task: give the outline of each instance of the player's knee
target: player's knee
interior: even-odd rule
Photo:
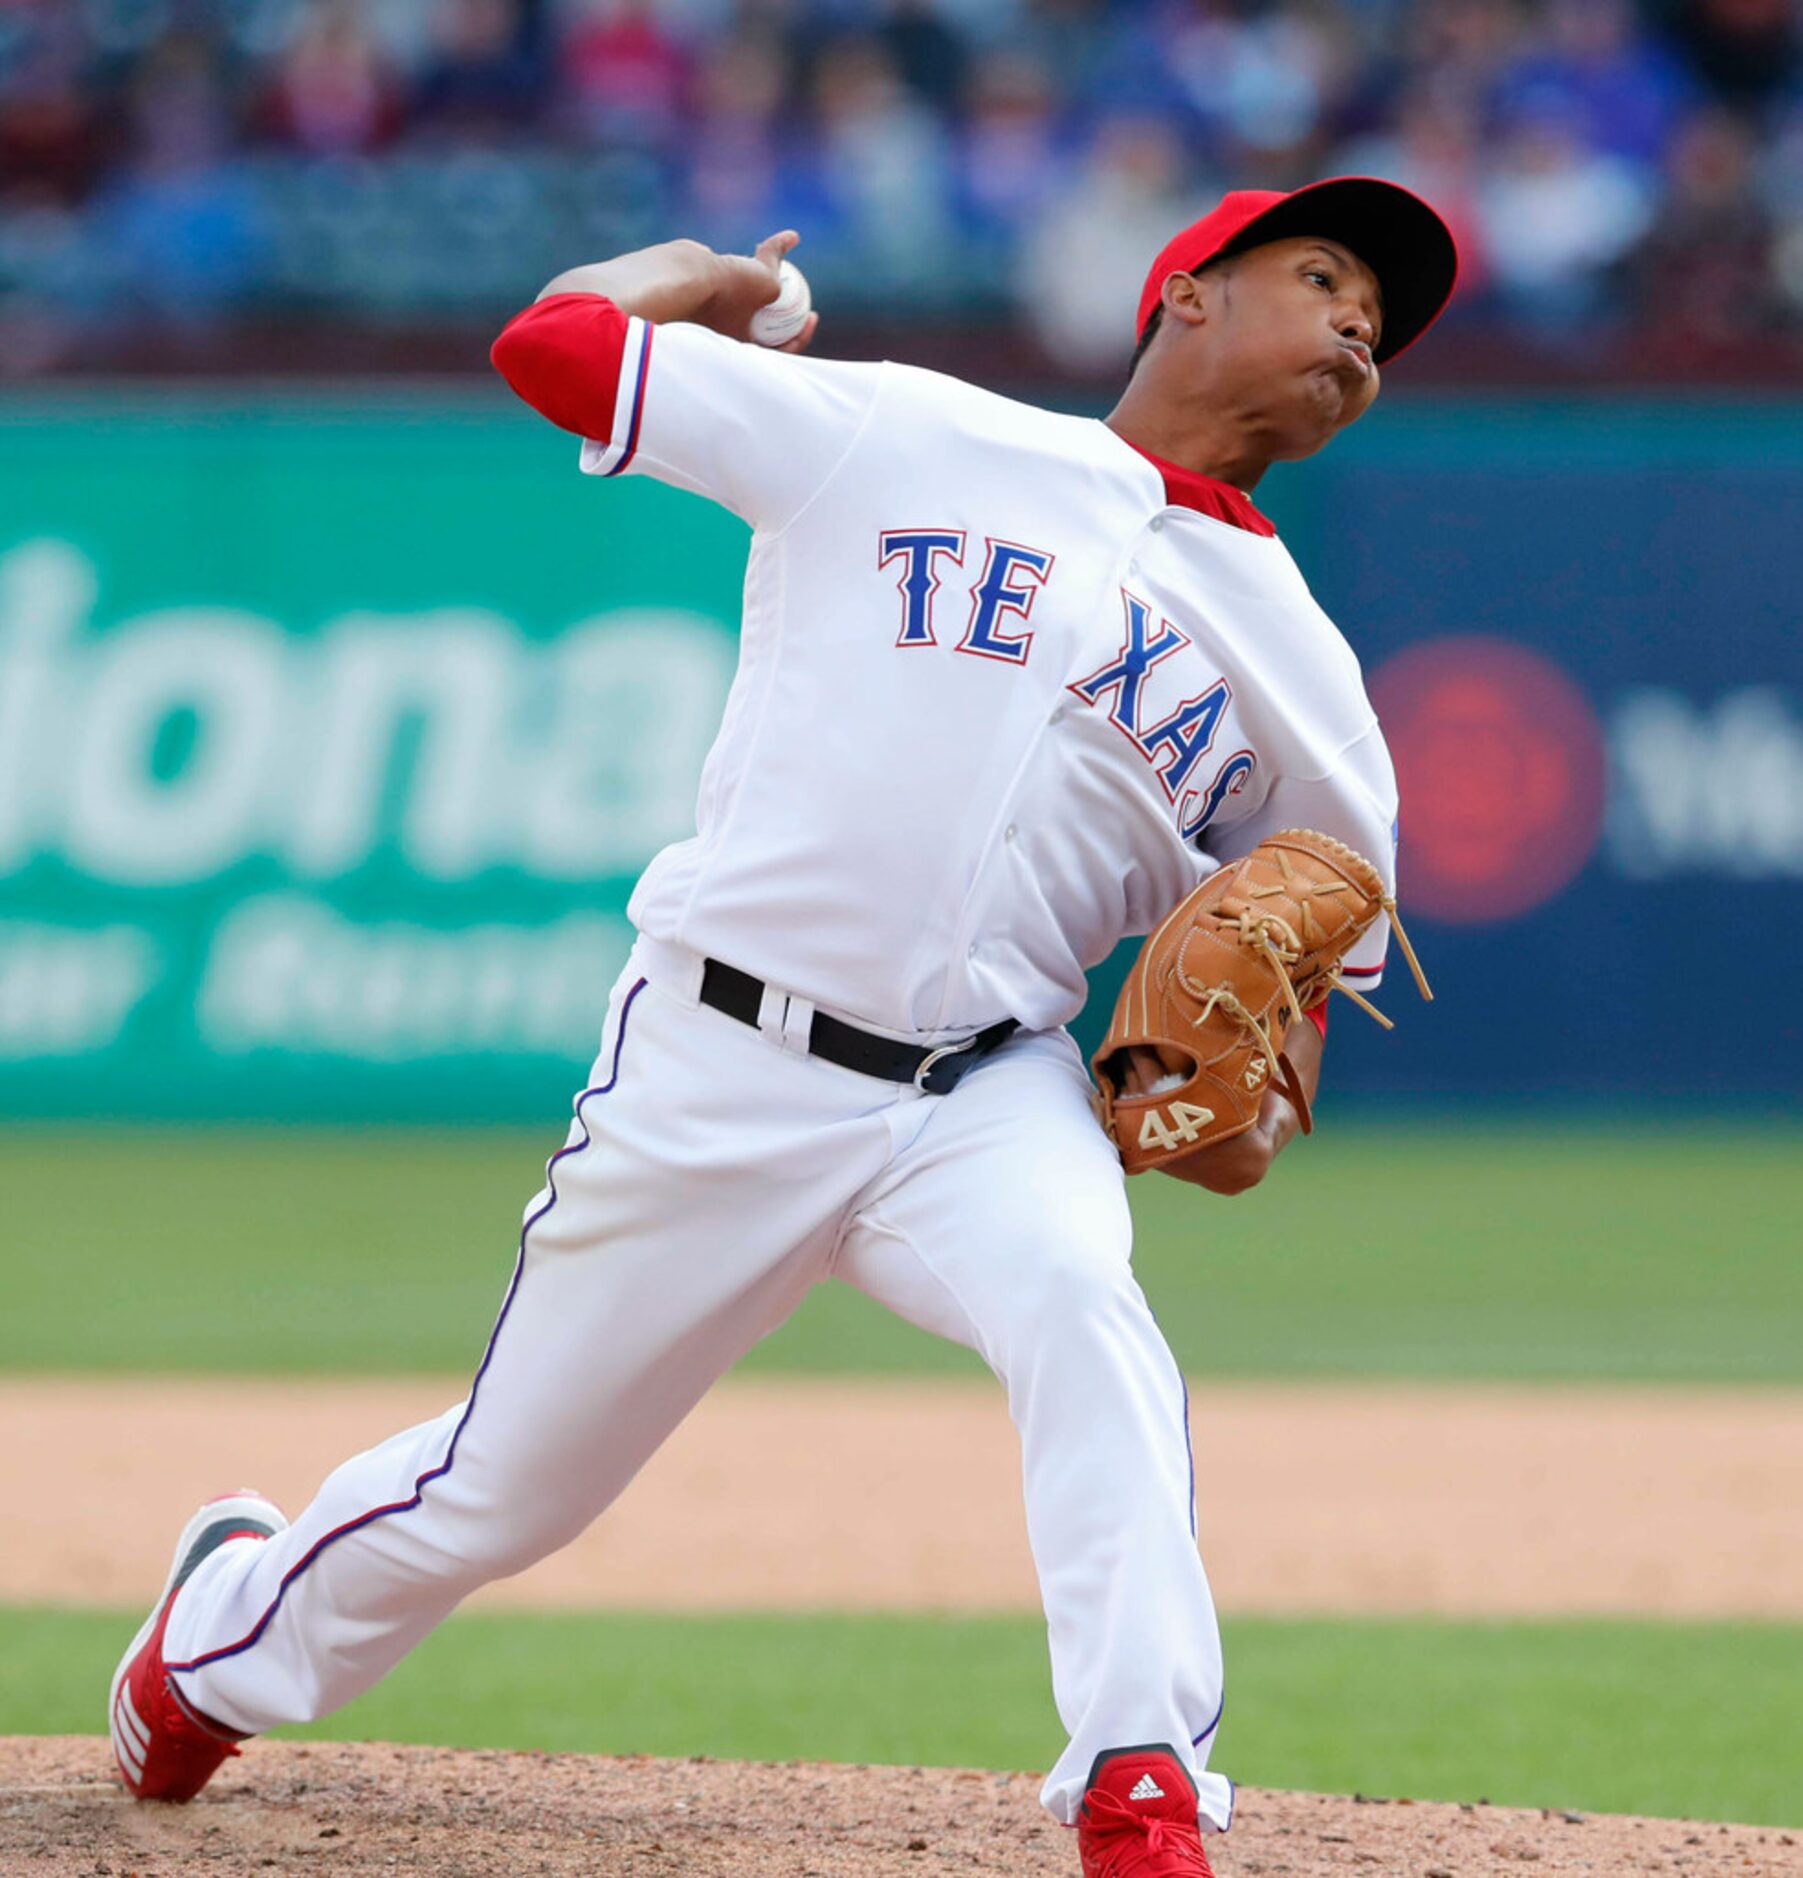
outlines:
[[[506,1494],[484,1505],[473,1501],[459,1507],[439,1509],[440,1553],[447,1575],[467,1590],[519,1573],[569,1542],[577,1533],[562,1497]]]
[[[555,1541],[540,1541],[533,1535],[516,1530],[508,1531],[491,1522],[483,1531],[467,1538],[459,1549],[462,1573],[472,1585],[481,1585],[516,1575],[556,1549]]]
[[[1125,1235],[1084,1232],[1078,1222],[1060,1222],[1041,1231],[1033,1244],[1031,1257],[1022,1261],[1030,1297],[1027,1316],[1042,1335],[1047,1329],[1071,1335],[1104,1322],[1139,1296],[1132,1279]]]

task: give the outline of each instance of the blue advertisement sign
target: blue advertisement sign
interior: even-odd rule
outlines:
[[[1803,597],[1796,532],[1803,513],[1803,409],[1594,403],[1566,408],[1433,404],[1380,413],[1299,478],[1300,551],[1315,589],[1357,647],[1399,767],[1403,912],[1432,967],[1440,1000],[1428,1011],[1406,1011],[1395,1038],[1354,1040],[1343,1069],[1362,1090],[1472,1098],[1590,1095],[1688,1105],[1725,1100],[1795,1104],[1803,1097],[1803,1020],[1789,967],[1803,915]]]

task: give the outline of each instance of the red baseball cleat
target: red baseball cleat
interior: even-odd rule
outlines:
[[[228,1540],[244,1537],[267,1539],[285,1528],[288,1521],[274,1505],[252,1490],[243,1490],[206,1502],[184,1528],[161,1596],[118,1666],[109,1692],[109,1731],[122,1783],[135,1798],[188,1801],[198,1793],[225,1759],[238,1754],[239,1736],[204,1718],[181,1698],[163,1670],[162,1640],[175,1595],[203,1560]]]
[[[1202,1844],[1198,1821],[1198,1795],[1192,1779],[1173,1751],[1163,1743],[1105,1751],[1097,1756],[1076,1824],[1083,1878],[1215,1878]]]

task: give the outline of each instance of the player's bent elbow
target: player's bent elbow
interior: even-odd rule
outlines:
[[[556,356],[556,348],[522,316],[505,327],[490,347],[490,362],[518,397],[555,423],[560,421],[557,388],[564,374],[562,363]]]
[[[625,317],[611,301],[590,295],[576,301],[533,303],[507,324],[490,348],[490,361],[517,396],[555,424],[578,435],[606,437],[611,433],[626,327]]]

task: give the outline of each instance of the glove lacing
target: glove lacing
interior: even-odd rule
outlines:
[[[1241,944],[1264,953],[1274,966],[1294,1020],[1300,1021],[1304,1014],[1290,970],[1302,957],[1303,942],[1285,920],[1274,914],[1262,914],[1249,907],[1242,909],[1237,920],[1237,938]],[[1200,1027],[1219,1007],[1244,1023],[1256,1037],[1274,1070],[1279,1056],[1265,1027],[1228,986],[1202,987],[1186,973],[1180,951],[1176,969],[1178,980],[1202,1006],[1192,1025]],[[1394,896],[1384,895],[1379,899],[1422,999],[1432,1002],[1434,996],[1416,953],[1401,922]],[[1327,994],[1338,990],[1387,1030],[1395,1028],[1392,1020],[1343,979],[1339,964],[1323,977]],[[1335,891],[1332,886],[1315,890],[1319,893]]]
[[[1431,1002],[1434,996],[1412,945],[1400,920],[1394,896],[1382,896],[1379,904],[1385,913],[1422,999]],[[1350,999],[1387,1030],[1395,1028],[1393,1022],[1358,991],[1344,982],[1337,964],[1325,979],[1329,992],[1338,991]]]
[[[1185,989],[1199,1001],[1200,1009],[1192,1021],[1192,1027],[1201,1027],[1219,1007],[1249,1028],[1266,1054],[1269,1068],[1274,1072],[1278,1061],[1278,1053],[1265,1026],[1228,985],[1202,986],[1189,978],[1179,962],[1177,974]]]
[[[1417,956],[1401,922],[1394,895],[1378,893],[1380,909],[1386,914],[1422,1000],[1433,1002],[1433,994]],[[1280,841],[1291,835],[1315,842],[1376,883],[1375,871],[1361,855],[1333,838],[1312,830],[1287,830],[1273,839]],[[1385,1028],[1394,1029],[1393,1022],[1353,988],[1343,982],[1338,964],[1324,977],[1328,992],[1339,990]],[[1295,871],[1280,847],[1274,858],[1283,878],[1283,885],[1248,889],[1250,897],[1261,898],[1286,891]],[[1357,889],[1352,881],[1313,885],[1315,896]],[[1293,1008],[1301,1015],[1286,970],[1285,977]],[[1312,913],[1305,902],[1302,910],[1305,926],[1312,923]]]

